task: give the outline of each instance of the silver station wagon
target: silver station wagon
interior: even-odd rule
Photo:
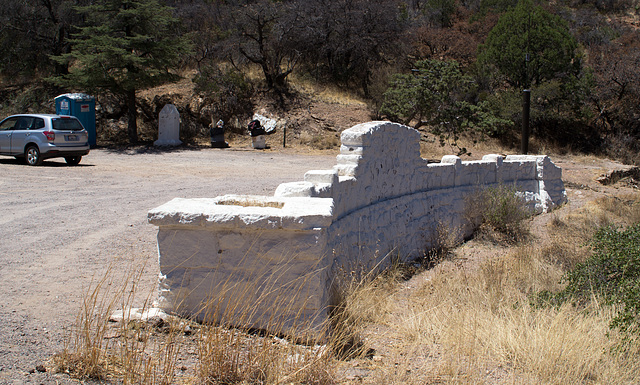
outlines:
[[[63,157],[69,165],[77,165],[83,156],[88,154],[90,149],[88,141],[88,134],[78,119],[72,116],[66,116],[46,114],[22,114],[9,116],[0,122],[0,155],[7,155],[25,159],[28,165],[35,166],[40,165],[44,159]]]

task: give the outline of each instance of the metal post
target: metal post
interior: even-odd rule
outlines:
[[[287,124],[283,125],[283,148],[286,148],[286,125]]]
[[[523,103],[522,126],[521,151],[525,156],[528,152],[529,132],[530,103],[531,89],[523,89]]]

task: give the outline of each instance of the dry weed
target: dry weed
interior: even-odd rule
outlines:
[[[531,299],[542,290],[556,292],[562,288],[561,278],[565,271],[588,253],[583,246],[596,229],[603,224],[621,220],[631,203],[605,200],[596,202],[584,210],[570,214],[569,218],[554,217],[549,225],[552,232],[558,235],[544,249],[532,244],[518,246],[507,256],[489,260],[472,270],[455,261],[445,260],[433,269],[418,291],[408,293],[391,289],[387,293],[393,298],[385,307],[384,315],[370,322],[379,324],[372,335],[378,342],[377,347],[385,349],[378,360],[369,365],[370,375],[364,378],[363,383],[379,384],[468,383],[553,384],[581,383],[606,384],[636,383],[640,377],[640,364],[628,351],[638,351],[639,347],[634,345],[624,352],[617,348],[623,339],[608,326],[617,309],[601,306],[596,300],[586,309],[565,305],[554,307],[540,307]]]
[[[268,207],[280,209],[284,206],[284,202],[270,201],[264,201],[256,199],[247,198],[243,199],[231,199],[221,200],[216,203],[219,205],[228,205],[246,207]]]
[[[547,262],[561,266],[565,271],[573,268],[578,263],[585,261],[590,255],[590,250],[587,246],[587,241],[592,238],[595,233],[599,228],[613,224],[625,226],[640,222],[640,196],[627,196],[619,197],[611,196],[597,199],[576,212],[571,213],[564,218],[554,217],[549,224],[550,242],[541,248],[543,257]]]
[[[484,187],[479,189],[465,200],[465,219],[476,229],[476,236],[493,243],[506,245],[518,243],[530,239],[530,231],[527,220],[533,213],[524,199],[518,195],[516,187],[501,184],[494,187]]]
[[[306,297],[305,280],[318,278],[316,273],[292,282],[281,282],[290,265],[275,269],[264,264],[259,268],[241,272],[235,277],[230,277],[218,287],[220,296],[212,298],[201,307],[209,319],[217,322],[196,326],[187,320],[174,317],[146,321],[137,319],[137,314],[144,314],[156,289],[145,297],[139,293],[144,267],[135,270],[118,279],[111,268],[88,291],[76,324],[63,351],[55,356],[53,360],[56,370],[80,379],[112,380],[126,384],[169,384],[177,382],[177,374],[188,370],[193,373],[192,382],[217,384],[240,383],[278,384],[285,383],[328,384],[333,383],[331,368],[332,355],[329,346],[311,344],[312,340],[301,337],[303,344],[277,337],[279,333],[294,333],[300,330],[300,336],[307,336],[305,327],[277,314],[290,314],[292,304],[300,304],[298,296]],[[254,322],[265,312],[265,303],[270,303],[269,333],[252,329]],[[198,357],[192,368],[178,367],[177,363],[188,349]],[[115,325],[110,319],[116,309],[122,309],[123,319]],[[133,304],[143,301],[142,308],[133,310]]]
[[[320,84],[317,80],[302,76],[296,73],[292,73],[289,77],[290,84],[293,89],[304,93],[311,94],[318,100],[324,102],[345,105],[366,105],[366,103],[361,100],[351,92],[345,90],[337,86],[328,84]]]
[[[558,384],[577,383],[612,384],[635,383],[640,377],[640,362],[616,348],[622,338],[608,328],[616,309],[600,306],[596,300],[587,308],[578,309],[566,304],[558,307],[539,307],[531,299],[533,294],[546,290],[556,293],[561,287],[560,276],[589,254],[584,242],[603,224],[636,221],[639,214],[637,197],[603,199],[563,218],[556,216],[550,222],[551,241],[542,248],[531,244],[516,247],[507,257],[491,259],[472,271],[463,264],[442,258],[417,291],[404,291],[401,284],[413,271],[407,271],[406,265],[396,264],[381,274],[363,274],[337,283],[336,300],[327,345],[299,344],[276,335],[252,330],[252,317],[260,311],[255,307],[270,296],[260,294],[254,302],[258,284],[284,277],[287,268],[253,272],[236,280],[249,283],[243,287],[233,285],[231,277],[220,288],[228,297],[202,305],[217,319],[217,324],[201,325],[191,339],[197,359],[192,380],[198,383],[329,384],[336,382],[333,371],[341,360],[364,356],[369,373],[361,382],[376,384],[468,383]],[[185,351],[184,322],[170,323],[168,332],[161,338],[153,338],[155,330],[147,325],[125,321],[117,328],[115,337],[107,319],[116,307],[126,309],[136,301],[140,271],[129,274],[120,287],[110,271],[88,291],[76,327],[63,351],[53,359],[59,370],[78,378],[115,379],[124,383],[168,384],[176,381],[178,357]],[[443,228],[438,233],[436,242],[445,251],[456,245],[445,235],[453,233]],[[287,283],[290,293],[303,294],[304,280],[318,277],[312,273],[300,281]],[[371,351],[370,328],[375,325],[376,341],[385,341],[383,353]],[[270,328],[284,332],[292,327],[276,317],[271,320]],[[290,307],[293,297],[276,295],[275,306]],[[266,285],[266,293],[275,293],[277,288]]]
[[[150,344],[151,330],[143,324],[137,323],[127,316],[132,313],[126,310],[124,320],[114,327],[110,319],[116,309],[130,309],[141,294],[139,288],[145,267],[143,266],[130,271],[119,277],[115,275],[112,265],[102,278],[91,285],[86,294],[75,325],[67,339],[63,351],[55,355],[52,360],[56,371],[66,373],[75,378],[104,380],[108,378],[116,378],[126,383],[141,383],[168,384],[173,382],[176,360],[179,350],[174,337],[179,333],[175,328],[171,328],[166,340],[161,343]],[[148,311],[151,293],[142,294],[145,299],[141,312]]]
[[[243,383],[277,384],[288,383],[329,384],[333,382],[330,362],[333,358],[326,346],[314,344],[314,339],[323,334],[323,325],[309,326],[301,310],[305,308],[305,300],[310,294],[306,291],[307,283],[319,279],[324,271],[315,265],[310,273],[290,281],[284,280],[295,262],[295,255],[288,259],[292,262],[276,268],[275,264],[267,263],[269,257],[265,255],[260,257],[264,264],[257,267],[245,257],[238,264],[237,275],[231,275],[211,291],[215,294],[201,307],[204,318],[208,323],[202,327],[197,340],[197,378],[199,382],[216,384]],[[253,329],[258,325],[265,330]],[[291,319],[293,312],[299,315]],[[289,335],[292,339],[280,338]]]
[[[410,339],[421,345],[440,345],[442,350],[441,366],[438,375],[448,382],[466,381],[483,382],[488,380],[485,368],[499,368],[522,383],[540,383],[559,384],[588,382],[601,383],[624,383],[634,376],[640,368],[639,364],[631,365],[612,352],[617,339],[609,333],[608,325],[613,309],[594,307],[582,312],[568,305],[557,308],[538,308],[532,305],[527,294],[544,289],[551,290],[556,288],[562,271],[544,262],[532,249],[521,249],[515,254],[505,259],[487,262],[477,272],[469,273],[459,267],[438,275],[411,298],[413,311],[396,326]]]
[[[198,339],[198,363],[197,376],[200,382],[225,384],[234,383],[250,383],[273,384],[288,383],[329,384],[334,381],[329,369],[331,357],[328,353],[326,347],[318,345],[312,346],[299,345],[273,335],[261,336],[237,329],[215,326],[206,326]]]

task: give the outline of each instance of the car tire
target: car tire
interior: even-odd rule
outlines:
[[[74,166],[79,164],[82,158],[82,156],[70,156],[64,158],[67,164],[71,166]]]
[[[42,158],[39,150],[37,146],[33,145],[26,147],[25,154],[25,159],[28,165],[33,166],[38,166],[42,164]]]

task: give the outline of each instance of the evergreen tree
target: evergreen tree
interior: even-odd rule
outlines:
[[[392,121],[408,125],[412,123],[414,128],[429,127],[430,132],[438,136],[442,146],[447,142],[459,148],[459,154],[466,154],[467,150],[458,146],[457,142],[461,135],[468,134],[472,137],[475,132],[480,136],[498,133],[511,124],[508,120],[497,118],[485,102],[474,103],[475,85],[472,78],[463,72],[457,61],[424,60],[416,62],[411,74],[396,74],[392,76],[389,87],[383,95],[384,100],[379,113]]]
[[[534,6],[532,0],[520,0],[517,6],[500,17],[499,21],[489,34],[485,44],[481,49],[479,59],[482,63],[493,64],[506,77],[509,84],[515,87],[526,87],[560,77],[564,74],[580,71],[581,61],[577,51],[577,42],[569,32],[566,22],[561,18],[548,12],[539,6]],[[528,53],[530,60],[525,61]]]
[[[189,53],[189,45],[172,30],[178,20],[172,16],[173,9],[160,4],[158,0],[103,0],[76,9],[86,17],[87,24],[79,29],[72,40],[73,48],[70,53],[57,56],[54,60],[71,64],[69,74],[51,79],[59,85],[81,88],[88,91],[107,90],[119,96],[126,101],[128,113],[128,135],[131,143],[137,143],[137,126],[136,91],[179,79],[171,70],[177,65],[182,55]]]

